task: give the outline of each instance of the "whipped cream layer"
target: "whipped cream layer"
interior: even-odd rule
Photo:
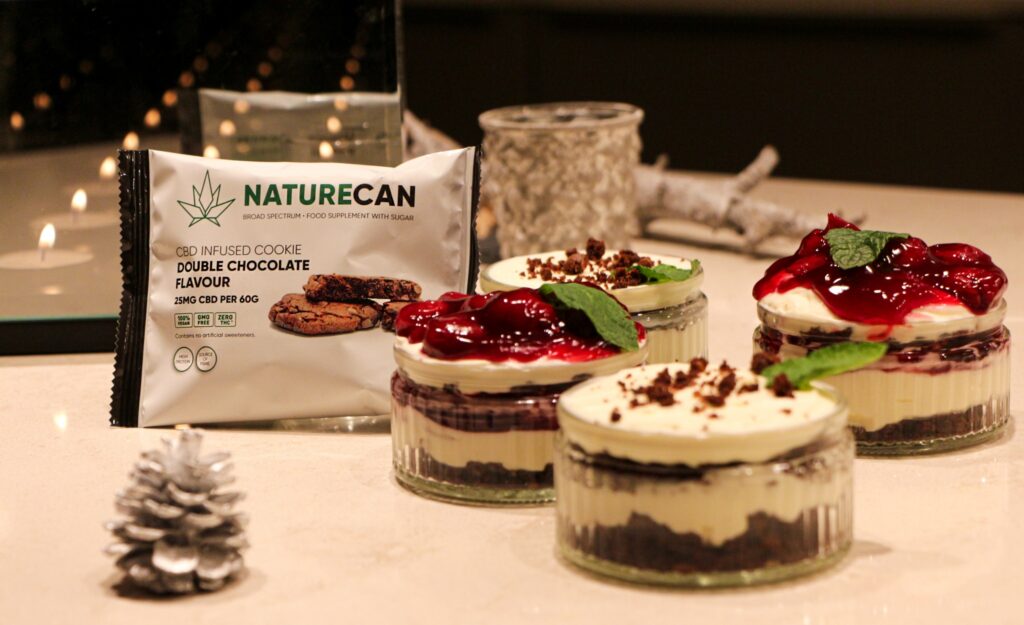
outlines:
[[[850,498],[852,451],[847,442],[843,448],[848,457],[821,474],[796,475],[778,470],[755,469],[751,471],[744,467],[708,471],[702,479],[681,481],[637,478],[633,489],[613,488],[607,480],[597,480],[593,485],[573,481],[560,467],[566,460],[560,457],[556,463],[556,482],[559,486],[556,503],[561,518],[570,519],[575,526],[625,526],[634,514],[644,515],[680,534],[696,534],[706,543],[718,546],[747,532],[749,515],[762,512],[787,523],[795,521],[808,510],[812,514],[824,507],[848,511]],[[830,455],[838,452],[823,452]]]
[[[699,294],[704,275],[702,267],[691,277],[684,281],[642,285],[613,289],[606,285],[599,285],[616,298],[631,312],[640,312],[680,305]],[[488,266],[481,274],[480,285],[483,292],[505,291],[523,287],[538,288],[546,282],[539,277],[528,278],[528,258],[552,259],[555,263],[567,259],[564,250],[542,253],[508,258]],[[688,270],[691,266],[690,260],[667,256],[644,254],[658,264],[667,264]],[[594,277],[597,269],[589,267],[580,274],[568,276],[558,274],[569,279],[581,278],[585,280]],[[607,250],[604,257],[615,255],[619,250]]]
[[[453,387],[464,393],[502,393],[526,386],[544,386],[571,383],[610,373],[645,362],[648,349],[647,340],[642,341],[638,350],[619,353],[608,357],[578,362],[569,362],[545,357],[533,361],[523,362],[513,360],[493,361],[482,359],[471,359],[445,360],[431,357],[422,352],[423,343],[412,343],[405,337],[395,337],[394,354],[397,365],[415,383],[437,388]]]
[[[986,313],[977,315],[961,304],[931,305],[916,309],[907,316],[904,324],[894,326],[884,325],[868,325],[841,319],[832,312],[811,288],[797,287],[783,293],[770,293],[759,300],[758,313],[763,324],[789,334],[818,335],[837,333],[849,333],[848,340],[891,340],[902,343],[920,340],[934,340],[962,333],[970,334],[994,328],[1001,324],[1006,312],[1006,302],[1002,300]]]
[[[497,432],[475,431],[464,431],[446,427],[432,420],[413,407],[394,404],[392,414],[392,432],[395,457],[399,457],[403,449],[422,449],[439,462],[457,468],[463,468],[472,462],[498,464],[509,470],[542,471],[552,462],[555,430],[512,430]]]
[[[763,378],[747,370],[736,370],[736,390],[726,396],[721,406],[713,406],[697,395],[712,393],[724,374],[718,367],[711,366],[697,377],[692,385],[673,391],[674,403],[667,406],[656,402],[636,403],[637,393],[630,390],[651,384],[661,371],[667,370],[670,376],[689,371],[689,364],[668,364],[639,367],[581,384],[561,394],[558,406],[559,423],[567,439],[592,455],[602,453],[643,463],[680,464],[695,466],[736,462],[763,462],[810,443],[829,430],[846,424],[846,409],[829,388],[819,384],[814,390],[796,392],[790,397],[777,397]],[[739,392],[746,385],[757,385],[755,390]]]

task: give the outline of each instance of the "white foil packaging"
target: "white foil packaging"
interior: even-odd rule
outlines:
[[[380,326],[387,299],[435,298],[448,290],[473,290],[477,266],[474,223],[480,165],[475,147],[427,155],[394,167],[320,163],[285,163],[226,161],[154,151],[121,152],[122,258],[124,285],[117,341],[111,424],[123,426],[148,426],[387,414],[393,337]],[[328,290],[303,291],[319,279]]]

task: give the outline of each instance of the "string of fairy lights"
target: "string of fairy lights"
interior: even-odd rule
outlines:
[[[163,91],[158,101],[146,109],[140,120],[140,128],[127,131],[121,141],[121,147],[130,150],[139,149],[142,145],[144,133],[159,132],[170,114],[175,114],[180,101],[179,90],[195,88],[224,50],[223,44],[216,40],[210,40],[192,62],[178,73],[175,85]],[[61,73],[55,82],[57,89],[52,92],[42,90],[32,94],[30,108],[11,110],[7,116],[10,133],[18,134],[31,130],[34,122],[45,123],[42,114],[54,108],[57,98],[73,90],[77,84],[88,79],[97,69],[95,61],[87,58],[79,61],[76,75],[72,73]],[[277,42],[266,50],[265,57],[254,65],[254,74],[244,82],[245,92],[253,93],[261,91],[285,56],[289,41],[287,37],[279,37]],[[344,72],[337,81],[341,91],[350,92],[355,90],[366,52],[367,31],[362,24],[344,64]],[[114,181],[118,168],[114,153],[102,158],[97,169],[100,181]],[[88,203],[86,188],[77,188],[72,194],[70,205],[72,213],[76,215],[84,211]],[[218,125],[218,134],[222,137],[233,137],[237,131],[236,123],[228,118]],[[334,136],[342,131],[343,124],[339,116],[331,115],[325,121],[326,130]],[[317,150],[320,157],[326,160],[333,158],[336,147],[329,141],[321,141]],[[232,104],[236,115],[246,115],[252,106],[246,99],[238,99]],[[215,145],[206,144],[201,153],[206,158],[220,158],[220,152]],[[345,98],[335,98],[334,108],[341,113],[349,107]],[[17,60],[11,52],[3,59],[9,66]],[[239,144],[239,152],[245,153],[247,145]]]

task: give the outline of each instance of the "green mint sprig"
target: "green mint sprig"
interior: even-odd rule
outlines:
[[[628,313],[615,299],[602,290],[576,283],[543,284],[539,290],[542,297],[557,308],[577,311],[585,315],[601,338],[625,351],[636,351],[639,347],[638,333],[635,325]]]
[[[655,284],[676,281],[684,281],[690,278],[697,272],[700,267],[700,262],[696,258],[690,261],[691,265],[689,269],[684,269],[673,265],[661,264],[650,267],[639,265],[634,265],[629,268],[639,271],[645,280],[645,284]]]
[[[831,258],[841,269],[849,269],[867,265],[876,260],[888,242],[894,239],[903,239],[908,238],[910,234],[867,230],[854,230],[850,228],[838,228],[830,230],[825,234],[825,238],[829,245]]]
[[[817,350],[803,357],[786,360],[767,367],[760,373],[770,382],[783,373],[794,387],[803,390],[810,388],[810,381],[836,375],[863,367],[880,359],[887,353],[886,343],[870,342],[845,342],[831,345]]]

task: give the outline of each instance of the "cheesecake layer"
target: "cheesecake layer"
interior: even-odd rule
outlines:
[[[392,429],[393,444],[397,456],[404,449],[422,449],[437,461],[451,467],[464,468],[472,463],[497,464],[510,470],[542,471],[552,463],[555,431],[551,430],[513,430],[493,432],[460,430],[443,426],[411,406],[399,404],[393,400]]]

